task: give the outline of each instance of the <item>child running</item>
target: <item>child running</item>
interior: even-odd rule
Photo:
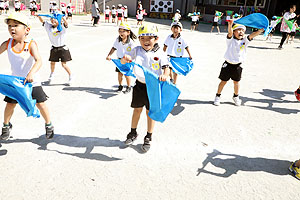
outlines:
[[[173,22],[179,22],[180,18],[181,19],[180,11],[181,10],[177,9],[175,14],[173,18]]]
[[[46,31],[48,35],[50,41],[52,45],[49,59],[51,68],[51,72],[48,80],[50,84],[53,79],[54,75],[56,61],[57,62],[61,61],[61,66],[65,69],[69,76],[69,81],[68,79],[67,85],[69,86],[71,85],[73,80],[73,76],[70,69],[67,65],[66,62],[70,61],[72,60],[71,55],[69,49],[65,44],[65,40],[66,28],[68,28],[68,24],[65,18],[63,16],[62,18],[63,24],[62,29],[60,32],[57,28],[59,23],[56,19],[52,18],[51,17],[50,24],[48,21],[44,21],[42,17],[38,16],[40,21],[45,28]]]
[[[289,168],[290,172],[292,172],[295,176],[296,178],[300,180],[300,159],[297,161],[293,162],[291,166]]]
[[[122,9],[122,5],[120,4],[118,4],[117,15],[117,24],[118,26],[120,21],[120,24],[123,20],[123,16],[124,10]]]
[[[212,33],[212,30],[213,32],[215,25],[218,31],[218,34],[220,34],[220,31],[218,23],[220,19],[223,15],[223,13],[220,15],[218,15],[218,12],[216,12],[214,18],[212,27],[210,32]]]
[[[72,11],[71,4],[70,2],[67,6],[67,20],[69,20],[70,19],[72,23],[72,14],[73,16]]]
[[[111,55],[115,52],[113,51],[117,50],[117,57],[120,59],[126,54],[130,53],[134,47],[133,39],[138,39],[132,31],[128,23],[122,22],[119,27],[119,36],[116,40],[107,57],[106,60],[111,60]],[[122,83],[123,79],[123,75],[116,66],[116,72],[118,72],[118,80],[119,84],[118,89],[117,91],[120,92],[124,89]],[[129,93],[131,90],[131,80],[129,76],[125,76],[125,77],[127,84],[126,89],[123,94]]]
[[[197,23],[199,19],[199,17],[195,11],[191,17],[192,21],[191,26],[191,31],[194,31],[196,27]]]
[[[127,22],[128,16],[128,10],[126,5],[124,5],[124,21]]]
[[[49,111],[47,106],[45,102],[47,100],[47,96],[44,92],[40,82],[38,72],[42,64],[42,60],[38,50],[36,42],[33,40],[29,40],[27,37],[30,31],[30,27],[29,20],[26,16],[20,13],[12,13],[9,17],[5,19],[5,22],[8,26],[8,30],[11,36],[11,38],[1,44],[0,49],[0,54],[6,51],[11,65],[12,75],[26,78],[25,79],[24,84],[27,82],[31,82],[33,87],[32,94],[32,98],[36,100],[36,105],[45,121],[46,137],[47,139],[51,139],[54,134],[54,128],[51,123]],[[5,140],[9,139],[12,126],[10,121],[17,103],[17,101],[6,96],[3,100],[7,103],[4,112],[4,120],[2,129],[2,133],[0,137],[1,140]]]
[[[117,11],[114,4],[113,6],[112,4],[112,11],[111,9],[112,19],[112,23],[115,23],[116,21],[115,22],[116,18]]]
[[[105,13],[105,23],[109,23],[110,16],[111,10],[110,12],[109,6],[106,6]]]
[[[138,9],[137,12],[137,25],[142,25],[143,19],[143,17],[144,15],[142,10]]]
[[[124,64],[133,61],[138,64],[146,68],[159,76],[159,81],[166,81],[170,74],[169,63],[167,57],[158,45],[158,30],[156,26],[148,25],[144,25],[139,28],[138,36],[141,46],[137,46],[131,51],[130,55],[126,55],[121,59],[121,63]],[[147,133],[144,138],[144,142],[141,148],[145,153],[150,149],[150,143],[152,139],[153,130],[154,130],[155,121],[150,118],[148,114],[150,106],[148,97],[147,92],[145,79],[144,74],[142,69],[137,66],[135,66],[133,70],[137,78],[136,83],[133,89],[133,93],[132,98],[131,107],[134,108],[131,124],[131,130],[126,139],[125,144],[128,145],[132,144],[136,139],[138,135],[136,131],[140,117],[142,111],[144,106],[146,107],[147,123]]]
[[[171,25],[171,30],[173,34],[169,35],[166,39],[164,44],[163,51],[166,52],[167,50],[167,55],[171,57],[183,57],[184,53],[184,49],[186,50],[191,60],[192,58],[187,44],[184,40],[181,35],[182,28],[183,28],[181,23],[179,22],[173,22]],[[177,75],[176,73],[171,71],[170,73],[171,77],[171,83],[172,81],[175,85],[177,81]]]
[[[254,32],[246,37],[245,36],[246,26],[237,24],[232,27],[233,22],[232,20],[228,22],[227,47],[225,55],[225,62],[223,63],[221,71],[219,77],[221,80],[218,87],[217,93],[215,98],[214,105],[219,106],[220,104],[221,93],[228,80],[232,79],[234,83],[234,91],[233,100],[236,106],[241,106],[241,101],[239,98],[239,90],[240,86],[239,81],[240,83],[242,73],[242,69],[241,65],[244,61],[246,56],[246,50],[249,43],[253,38],[257,36],[265,30],[261,29],[256,32]]]
[[[296,30],[298,27],[297,20],[295,20],[293,24],[293,26],[291,30],[291,32],[292,33],[288,34],[286,41],[286,43],[288,43],[290,38],[291,38],[290,43],[294,42],[294,39],[296,34]]]

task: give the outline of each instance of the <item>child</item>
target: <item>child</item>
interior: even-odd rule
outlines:
[[[114,4],[113,6],[112,4],[112,11],[111,9],[112,19],[112,23],[116,23],[115,22],[117,11]]]
[[[0,15],[4,13],[5,7],[5,5],[4,0],[0,0]]]
[[[179,22],[173,22],[171,25],[171,30],[173,34],[169,35],[166,39],[164,44],[163,51],[166,52],[167,50],[167,55],[171,57],[182,57],[184,54],[184,49],[186,49],[186,50],[189,55],[190,59],[192,59],[187,43],[184,40],[181,35],[182,28],[183,28],[181,23]],[[175,85],[177,81],[177,74],[171,71],[170,73],[171,77],[171,83],[172,81]]]
[[[137,12],[137,25],[142,25],[143,19],[143,15],[144,17],[143,11],[138,9]]]
[[[39,80],[38,71],[41,68],[42,60],[38,51],[37,45],[35,41],[27,39],[27,35],[28,35],[30,31],[29,20],[26,16],[20,13],[12,13],[5,21],[8,26],[8,30],[12,38],[9,39],[1,44],[0,49],[0,54],[7,50],[7,54],[11,65],[12,75],[26,78],[24,84],[27,82],[31,82],[33,86],[32,94],[32,98],[36,100],[36,105],[45,121],[46,135],[47,139],[51,139],[54,135],[54,128],[51,122],[48,108],[45,102],[47,100],[47,96],[44,92]],[[6,140],[10,137],[10,133],[12,128],[10,121],[17,103],[17,101],[6,96],[4,100],[7,104],[4,113],[4,121],[2,129],[2,133],[0,137],[1,140]]]
[[[69,20],[70,19],[72,23],[72,10],[70,2],[67,6],[67,20]]]
[[[108,5],[107,7],[106,5],[105,14],[105,24],[107,20],[107,23],[109,23],[110,14],[111,12]]]
[[[198,20],[199,20],[199,17],[195,11],[194,14],[191,16],[192,20],[191,27],[191,31],[194,31]]]
[[[122,22],[123,14],[124,10],[123,12],[122,5],[120,4],[118,4],[117,15],[117,24],[118,26],[119,22]]]
[[[242,25],[237,24],[232,27],[233,21],[229,21],[228,24],[227,45],[227,49],[225,55],[225,61],[223,64],[219,77],[221,81],[218,87],[217,93],[215,98],[214,105],[219,106],[220,104],[220,99],[221,93],[225,85],[229,79],[232,79],[234,83],[234,94],[233,99],[236,106],[241,106],[241,101],[239,98],[239,86],[240,88],[239,81],[241,80],[242,70],[241,64],[245,60],[246,54],[246,49],[250,41],[255,37],[264,31],[264,29],[261,29],[256,32],[254,32],[246,37],[245,36],[246,27]]]
[[[53,1],[52,4],[52,13],[58,12],[56,11],[58,10],[56,1]]]
[[[223,13],[220,15],[219,16],[217,12],[216,11],[214,18],[212,27],[210,32],[212,33],[212,30],[213,32],[215,25],[218,31],[218,34],[220,34],[220,30],[218,24],[219,19],[222,17]]]
[[[51,67],[51,72],[48,80],[50,84],[53,79],[55,67],[55,63],[61,61],[62,67],[65,69],[69,76],[69,80],[67,83],[68,87],[72,84],[73,78],[70,68],[67,66],[66,62],[70,61],[72,60],[70,52],[68,48],[65,44],[65,40],[66,28],[68,28],[68,24],[65,18],[63,16],[62,19],[63,22],[62,31],[58,31],[57,26],[58,28],[58,22],[55,18],[51,18],[51,23],[47,22],[49,21],[44,21],[42,17],[38,16],[40,21],[43,25],[44,26],[47,33],[50,41],[52,45],[49,59]]]
[[[288,34],[286,41],[287,44],[289,42],[289,38],[291,38],[290,42],[291,44],[294,40],[296,33],[296,28],[298,28],[297,20],[295,20],[293,24],[293,26],[290,34]]]
[[[133,40],[137,38],[131,30],[131,29],[128,23],[122,22],[119,27],[119,36],[116,40],[107,57],[106,60],[111,60],[111,55],[115,52],[113,51],[117,50],[117,56],[120,60],[125,54],[129,54],[133,48],[134,46]],[[116,72],[118,72],[118,78],[119,86],[117,91],[120,92],[122,91],[123,87],[122,82],[123,78],[123,74],[121,73],[117,67],[116,68]],[[127,84],[126,91],[125,89],[124,94],[129,93],[131,90],[130,76],[126,76],[125,77]]]
[[[293,162],[291,166],[289,168],[290,172],[292,172],[295,176],[296,178],[300,180],[300,160]]]
[[[62,14],[66,16],[67,12],[66,13],[66,8],[65,4],[61,4],[61,10]]]
[[[127,22],[128,14],[128,10],[126,5],[124,5],[124,21]]]
[[[9,10],[9,0],[5,0],[5,14],[7,14]]]
[[[35,15],[37,11],[37,5],[35,0],[34,0],[30,3],[31,11],[31,16],[35,16]]]
[[[93,0],[92,3],[92,7],[91,12],[92,10],[93,25],[94,27],[97,26],[98,23],[100,18],[100,10],[98,5],[97,0]]]
[[[20,12],[21,10],[21,2],[20,4],[19,0],[15,0],[14,6],[15,8],[15,12]]]
[[[181,19],[180,11],[181,10],[177,9],[173,19],[173,22],[179,22],[180,18]]]
[[[275,31],[275,29],[277,25],[278,24],[280,19],[276,19],[278,18],[275,16],[273,16],[271,22],[270,21],[270,26],[271,32],[269,33],[267,38],[265,39],[271,41],[272,38]]]
[[[141,65],[159,76],[159,81],[166,81],[170,74],[169,63],[166,55],[160,49],[158,45],[158,31],[156,26],[148,25],[144,25],[139,28],[139,39],[141,46],[135,47],[129,55],[125,55],[121,60],[122,64],[128,63],[132,60],[136,63]],[[125,144],[128,145],[132,144],[136,139],[138,135],[136,131],[140,117],[142,111],[144,106],[146,107],[147,123],[147,134],[144,138],[144,142],[141,148],[146,153],[150,148],[150,144],[152,137],[155,121],[150,118],[148,114],[149,112],[149,102],[143,70],[136,66],[135,66],[133,70],[136,76],[136,84],[133,89],[133,92],[131,105],[134,109],[132,117],[131,126],[131,130],[126,139]]]

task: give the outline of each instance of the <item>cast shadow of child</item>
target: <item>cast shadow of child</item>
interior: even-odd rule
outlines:
[[[117,95],[115,90],[109,89],[99,88],[85,87],[67,87],[63,88],[63,90],[70,91],[82,91],[87,92],[93,94],[99,95],[101,99],[107,99],[113,97]]]
[[[81,158],[94,160],[105,161],[112,161],[123,160],[120,158],[110,157],[100,153],[93,153],[92,150],[96,147],[117,147],[121,148],[124,144],[119,140],[112,140],[108,138],[86,137],[81,137],[69,135],[60,135],[56,134],[53,139],[49,140],[46,139],[44,135],[39,136],[41,137],[30,139],[19,139],[4,141],[2,143],[18,143],[30,142],[37,145],[39,150],[52,151],[62,154],[66,155],[75,156]],[[56,144],[70,147],[81,148],[85,148],[85,152],[83,153],[75,153],[63,152],[59,150],[48,149],[48,145],[52,143]]]
[[[288,175],[289,173],[288,168],[291,163],[290,161],[284,160],[270,159],[258,157],[254,158],[251,158],[234,154],[225,154],[214,149],[212,153],[208,153],[206,159],[202,163],[202,168],[199,168],[197,176],[203,173],[214,175],[220,177],[227,178],[234,174],[237,174],[238,171],[253,171],[251,172],[259,171],[266,172],[271,174],[280,175]],[[223,173],[219,173],[207,170],[204,168],[209,164],[210,164],[218,168],[224,169],[226,171]],[[230,157],[228,158],[218,158],[218,156],[225,157]]]

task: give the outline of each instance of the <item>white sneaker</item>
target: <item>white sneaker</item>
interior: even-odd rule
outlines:
[[[236,106],[240,106],[241,104],[241,99],[240,101],[239,96],[235,97],[233,97],[233,100]]]
[[[74,80],[74,75],[70,75],[69,78],[69,80],[67,84],[69,86],[71,86]]]
[[[217,96],[216,96],[214,101],[214,105],[217,106],[221,105],[220,104],[220,101],[221,97]]]
[[[49,84],[50,84],[54,77],[54,73],[51,73],[48,79]]]

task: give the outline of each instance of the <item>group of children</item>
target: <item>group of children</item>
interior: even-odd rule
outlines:
[[[0,0],[0,15],[5,13],[6,15],[9,10],[9,0]]]
[[[114,51],[117,51],[117,56],[122,64],[133,62],[142,66],[159,76],[159,81],[167,81],[171,75],[172,66],[169,62],[168,57],[182,57],[185,48],[191,60],[192,58],[188,46],[182,37],[181,32],[183,28],[181,22],[173,22],[171,26],[172,34],[168,36],[164,43],[164,47],[160,48],[158,44],[159,37],[157,27],[153,25],[147,24],[140,27],[138,33],[138,37],[135,36],[130,27],[126,22],[122,22],[118,28],[119,35],[115,42],[106,59],[110,60]],[[20,13],[12,13],[6,20],[11,38],[3,42],[0,47],[0,54],[7,51],[12,71],[12,75],[24,77],[26,82],[31,82],[33,86],[32,98],[36,99],[37,105],[45,121],[46,137],[50,140],[54,134],[54,128],[51,122],[49,111],[46,104],[47,96],[41,86],[38,75],[38,71],[41,66],[41,58],[35,41],[27,38],[30,31],[30,24],[28,18]],[[221,93],[227,82],[232,79],[234,83],[234,89],[233,100],[236,106],[240,106],[241,102],[239,98],[239,90],[242,71],[242,64],[245,59],[247,46],[253,39],[265,30],[261,29],[245,37],[246,26],[238,24],[233,25],[233,21],[228,21],[227,47],[224,58],[225,62],[223,63],[219,77],[221,81],[218,87],[214,105],[220,106]],[[136,82],[133,88],[131,106],[134,110],[133,111],[131,123],[131,129],[126,138],[125,142],[126,146],[132,144],[138,136],[137,129],[141,113],[144,106],[146,107],[147,123],[147,132],[141,149],[146,153],[150,148],[154,129],[155,121],[149,117],[149,101],[144,73],[139,67],[134,66],[133,71],[136,77]],[[49,59],[51,63],[51,74],[49,79],[52,79],[55,66],[55,62],[61,61],[71,80],[72,76],[70,69],[66,66],[66,62],[72,59],[70,53],[64,42],[64,38],[65,30],[68,25],[67,21],[63,18],[63,30],[57,31],[58,21],[52,17],[50,23],[39,17],[48,34],[52,47]],[[4,113],[4,121],[1,134],[0,139],[5,140],[9,138],[12,127],[11,120],[17,102],[9,97],[5,97],[6,107]],[[291,165],[289,169],[299,178],[299,172],[300,160]],[[118,79],[120,84],[119,91],[123,89],[121,83],[123,75],[118,72]],[[126,77],[127,82],[126,93],[130,92],[130,79]],[[139,45],[134,45],[133,40],[138,38]],[[300,96],[300,87],[294,94]]]
[[[110,17],[112,22],[113,23],[117,23],[117,25],[123,21],[125,21],[126,23],[128,16],[128,10],[126,5],[118,4],[117,9],[114,4],[113,6],[112,4],[112,9],[110,10],[109,6],[106,6],[106,8],[104,12],[105,16],[105,22],[108,23],[110,22]]]

